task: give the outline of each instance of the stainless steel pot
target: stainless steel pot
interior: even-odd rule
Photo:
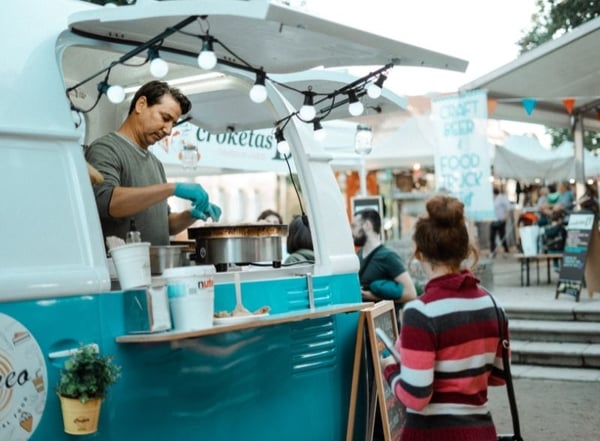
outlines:
[[[150,257],[151,275],[161,275],[165,269],[169,268],[185,266],[187,265],[187,258],[185,253],[186,247],[185,245],[168,245],[164,246],[150,246]]]
[[[189,257],[199,264],[212,264],[216,266],[218,271],[222,271],[227,264],[234,264],[241,265],[259,262],[273,262],[275,267],[282,260],[282,238],[287,237],[287,225],[277,225],[260,223],[254,224],[207,226],[188,229],[188,238],[196,241],[196,254]]]

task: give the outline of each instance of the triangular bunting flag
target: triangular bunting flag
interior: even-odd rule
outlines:
[[[570,114],[571,114],[575,103],[575,99],[573,98],[566,98],[562,100],[564,106],[568,112]]]
[[[537,101],[536,99],[530,98],[523,98],[522,101],[523,106],[527,114],[527,115],[531,115],[536,105]]]
[[[488,116],[491,116],[494,112],[498,102],[498,100],[494,99],[488,99],[487,104]]]

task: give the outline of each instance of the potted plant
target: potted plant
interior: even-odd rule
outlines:
[[[119,377],[121,369],[118,365],[114,364],[112,356],[103,356],[99,354],[95,345],[85,345],[74,352],[65,362],[60,374],[60,378],[57,388],[57,392],[60,398],[65,432],[70,434],[81,435],[93,433],[97,431],[101,403],[107,394],[109,387],[115,383]]]

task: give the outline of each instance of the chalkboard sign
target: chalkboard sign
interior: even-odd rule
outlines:
[[[385,441],[389,441],[398,440],[404,419],[405,408],[396,397],[383,375],[383,368],[381,364],[381,360],[390,355],[382,341],[377,337],[376,329],[382,330],[393,343],[398,339],[398,328],[393,301],[382,301],[377,303],[371,308],[364,310],[365,318],[369,339],[371,356],[377,388],[377,396]]]
[[[559,294],[566,294],[574,296],[579,302],[580,293],[584,283],[584,275],[588,252],[593,229],[596,224],[595,215],[591,212],[575,212],[570,215],[567,227],[567,236],[563,255],[563,259],[558,281],[555,298],[558,298]]]

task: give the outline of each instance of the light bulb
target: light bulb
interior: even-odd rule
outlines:
[[[113,103],[117,104],[123,102],[125,98],[125,93],[124,88],[118,85],[111,85],[106,92],[106,94],[109,100]]]
[[[314,119],[313,126],[313,134],[314,138],[318,141],[322,141],[324,140],[326,136],[326,132],[320,122],[320,119]]]
[[[348,107],[349,113],[353,116],[358,116],[362,114],[364,110],[364,108],[363,104],[359,101],[355,91],[351,90],[348,94],[349,109]]]
[[[285,139],[282,129],[277,128],[275,132],[275,137],[277,144],[277,150],[281,155],[286,156],[290,153],[290,147],[288,143]]]
[[[157,57],[152,60],[150,64],[150,71],[153,77],[158,78],[162,78],[167,75],[169,68],[168,63],[161,58]]]
[[[217,58],[213,51],[209,51],[203,50],[198,56],[197,60],[199,67],[205,70],[212,70],[216,66],[217,62]]]
[[[316,114],[316,110],[315,110],[314,106],[304,104],[301,108],[299,112],[299,115],[301,119],[307,122],[311,121],[315,118]]]
[[[197,60],[199,67],[205,70],[212,70],[216,65],[218,60],[213,50],[213,44],[212,37],[206,36],[203,40],[202,48],[198,56]]]
[[[262,103],[266,100],[268,95],[267,92],[266,87],[262,84],[254,84],[249,93],[250,99],[255,103]]]
[[[383,74],[380,74],[376,81],[370,84],[367,88],[367,93],[370,98],[375,99],[379,98],[381,96],[383,84],[387,78],[387,76]]]
[[[314,102],[313,100],[314,94],[310,89],[306,92],[304,92],[304,100],[303,105],[300,110],[299,113],[300,118],[306,122],[312,121],[316,115],[316,111],[314,107]]]
[[[379,98],[380,97],[382,93],[382,89],[375,83],[370,83],[368,87],[367,88],[367,93],[370,98],[375,99]]]
[[[288,142],[284,139],[277,144],[277,149],[280,154],[284,156],[285,156],[289,155],[290,151],[290,147]]]
[[[358,116],[362,114],[364,110],[364,106],[363,105],[360,101],[356,101],[349,104],[349,109],[348,107],[349,113],[353,116]]]

